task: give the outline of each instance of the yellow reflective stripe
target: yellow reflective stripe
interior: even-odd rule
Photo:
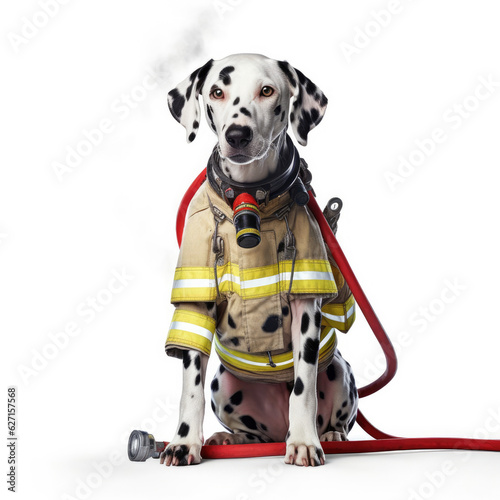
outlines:
[[[167,338],[166,345],[173,344],[177,346],[192,347],[199,349],[209,355],[210,353],[212,341],[214,336],[216,323],[214,319],[202,314],[196,312],[177,309],[174,313]]]
[[[220,293],[226,293],[233,292],[238,294],[244,299],[262,298],[288,291],[292,274],[292,260],[287,260],[277,264],[240,270],[238,265],[231,263],[216,267]],[[172,302],[191,301],[213,301],[216,297],[216,286],[212,267],[188,267],[176,269],[172,293]],[[291,293],[297,294],[331,294],[336,293],[337,289],[329,262],[325,260],[299,260],[295,263]]]
[[[296,294],[304,293],[323,294],[337,293],[337,289],[329,262],[324,260],[298,260],[295,264],[293,276],[291,276],[292,266],[292,261],[284,261],[282,264],[282,291],[288,291],[290,279],[293,278],[291,293]]]
[[[346,302],[342,304],[328,304],[322,307],[323,324],[346,331],[351,327],[355,319],[355,302],[354,298],[351,294]]]
[[[208,267],[188,267],[184,268],[176,268],[173,284],[171,302],[191,301],[213,301],[216,297],[216,291],[213,270]]]
[[[293,367],[293,351],[277,355],[272,355],[272,360],[276,367],[271,367],[269,363],[269,357],[265,355],[250,354],[245,352],[237,351],[221,345],[217,336],[215,336],[214,341],[216,351],[220,358],[226,365],[245,370],[250,370],[256,372],[269,372],[286,369]],[[331,350],[336,344],[336,336],[334,328],[323,328],[320,336],[319,357],[318,361],[320,361],[329,354]]]

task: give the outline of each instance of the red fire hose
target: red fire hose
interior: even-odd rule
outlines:
[[[356,421],[374,440],[339,442],[321,442],[325,454],[336,454],[404,450],[431,449],[450,449],[500,451],[500,440],[449,438],[400,438],[387,434],[373,426],[358,409]],[[397,361],[396,354],[391,342],[361,287],[314,197],[313,193],[309,191],[309,208],[319,224],[323,237],[352,292],[357,303],[383,350],[387,364],[385,372],[375,381],[357,390],[360,398],[371,395],[387,385],[394,376],[397,369]],[[205,458],[230,458],[285,455],[285,443],[262,443],[260,444],[226,445],[204,445],[200,454]],[[184,195],[178,211],[176,228],[178,242],[180,247],[188,207],[191,200],[206,178],[205,168],[194,181]]]

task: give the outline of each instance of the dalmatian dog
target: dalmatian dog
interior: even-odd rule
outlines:
[[[302,73],[285,61],[279,61],[255,54],[236,54],[217,61],[211,60],[194,72],[168,94],[169,108],[175,119],[186,128],[188,142],[195,140],[200,124],[199,96],[203,97],[207,122],[217,136],[221,170],[239,183],[254,183],[272,176],[277,168],[279,156],[286,143],[285,136],[289,122],[299,145],[306,146],[309,131],[319,124],[326,110],[327,99],[323,92]],[[301,466],[324,465],[325,459],[320,442],[345,440],[356,419],[358,397],[353,375],[349,365],[337,350],[327,369],[318,374],[317,357],[306,355],[313,345],[317,352],[320,333],[321,313],[320,299],[294,299],[290,305],[294,368],[293,381],[277,383],[258,383],[240,380],[221,365],[211,383],[213,411],[228,432],[216,432],[204,444],[237,444],[261,442],[286,442],[285,463]],[[183,350],[183,387],[177,433],[161,456],[160,463],[170,466],[197,464],[201,461],[200,451],[203,444],[203,423],[205,402],[204,389],[208,356],[196,350]],[[217,321],[215,307],[208,306],[208,312]]]

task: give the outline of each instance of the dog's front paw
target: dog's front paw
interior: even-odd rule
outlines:
[[[160,454],[160,464],[164,464],[167,466],[173,465],[174,466],[179,466],[197,464],[201,463],[201,453],[202,443],[190,443],[179,440],[178,442],[171,442],[164,451]]]
[[[294,439],[292,434],[286,441],[286,446],[285,463],[288,464],[302,466],[310,466],[324,465],[325,462],[324,453],[318,438],[308,439]]]

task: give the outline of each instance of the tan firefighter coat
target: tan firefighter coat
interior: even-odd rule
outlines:
[[[193,349],[209,355],[213,341],[222,364],[231,372],[243,379],[266,382],[281,382],[293,380],[293,363],[290,301],[299,298],[322,298],[322,322],[318,370],[324,371],[332,359],[336,343],[336,329],[346,332],[355,320],[354,300],[344,279],[326,248],[317,222],[307,208],[292,204],[288,192],[259,207],[261,219],[261,242],[257,247],[246,249],[237,245],[231,207],[205,182],[198,191],[190,204],[173,285],[171,301],[176,307],[165,347],[167,354],[181,358],[182,350]],[[217,321],[212,318],[215,306]]]

